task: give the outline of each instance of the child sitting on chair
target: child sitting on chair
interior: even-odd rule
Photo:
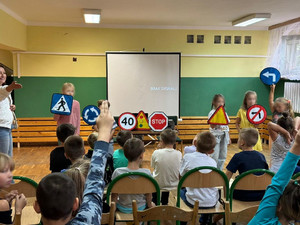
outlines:
[[[178,177],[182,156],[181,152],[173,148],[176,141],[177,136],[175,131],[168,128],[163,131],[160,135],[161,145],[161,149],[155,150],[152,155],[151,165],[154,169],[153,174],[154,179],[156,180],[159,185],[160,189],[166,190],[168,191],[163,191],[161,197],[161,201],[162,205],[168,205],[169,193],[170,190],[176,189],[179,181],[179,175]],[[153,193],[153,202],[156,204],[157,197],[156,193]]]
[[[117,143],[121,146],[121,148],[114,151],[113,155],[113,159],[114,169],[116,169],[122,167],[127,167],[128,163],[128,161],[124,154],[124,152],[123,147],[127,140],[133,138],[131,131],[126,130],[122,130],[118,132],[116,139]]]
[[[268,165],[265,158],[263,154],[257,151],[253,150],[253,148],[256,144],[258,140],[258,133],[257,129],[253,128],[245,128],[240,131],[238,142],[238,147],[243,151],[235,154],[232,158],[226,168],[227,169],[226,174],[229,180],[230,180],[233,174],[237,171],[241,174],[249,170],[256,169],[268,169]],[[245,201],[257,201],[261,200],[263,196],[265,191],[253,191],[239,190],[235,190],[233,194],[233,198],[238,200]]]
[[[100,224],[102,213],[102,201],[104,188],[105,184],[103,178],[106,159],[108,152],[111,130],[114,120],[108,110],[107,101],[105,101],[101,108],[101,113],[97,120],[97,125],[100,126],[98,140],[95,144],[95,147],[91,161],[90,168],[86,181],[82,204],[75,218],[72,219],[72,213],[78,209],[78,199],[76,196],[76,187],[73,180],[63,173],[53,173],[43,178],[38,185],[36,195],[36,201],[34,205],[35,212],[42,214],[41,220],[43,225],[49,225],[53,224],[57,225],[74,224],[78,225],[95,224]]]
[[[71,124],[62,124],[57,127],[56,134],[58,139],[61,144],[61,145],[55,148],[50,154],[50,169],[52,173],[55,172],[59,172],[64,169],[66,169],[71,165],[71,161],[65,157],[65,153],[64,144],[65,140],[70,136],[74,135],[76,128]]]
[[[191,153],[184,155],[182,164],[180,170],[180,176],[182,176],[191,170],[197,167],[208,166],[217,167],[217,162],[208,155],[213,153],[216,142],[214,135],[209,132],[198,133],[196,144],[197,152]],[[214,208],[218,201],[219,196],[217,188],[187,188],[181,189],[180,195],[185,204],[192,208],[196,202],[194,201],[199,201],[200,208],[206,209],[210,208]],[[209,224],[209,222],[211,215],[207,214],[203,214],[200,218],[199,223],[203,225]]]
[[[19,194],[18,191],[14,190],[8,193],[4,189],[2,193],[6,193],[5,198],[0,198],[0,224],[12,224],[12,218],[11,213],[12,215],[11,205],[13,200],[15,199],[15,213],[14,222],[19,222],[20,225],[22,209],[26,206],[27,202],[25,197],[23,194]],[[2,188],[8,188],[12,183],[13,176],[12,175],[12,170],[13,172],[15,166],[14,162],[12,158],[6,154],[2,153],[0,153],[0,193]]]
[[[124,153],[128,161],[128,166],[119,168],[114,171],[112,178],[113,179],[122,174],[129,172],[141,172],[151,176],[151,173],[149,169],[139,168],[143,160],[145,148],[144,150],[144,144],[141,140],[136,138],[131,139],[127,140],[124,146]],[[143,210],[146,208],[152,208],[152,194],[133,194],[129,195],[112,193],[112,201],[117,202],[117,209],[124,213],[132,213],[132,200],[136,200],[138,206],[138,210]]]

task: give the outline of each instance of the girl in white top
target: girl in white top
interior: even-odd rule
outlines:
[[[22,88],[22,85],[17,83],[14,81],[9,85],[5,85],[6,79],[7,78],[5,70],[3,67],[0,67],[0,121],[0,152],[7,154],[12,157],[12,152],[13,146],[11,130],[12,126],[13,118],[13,112],[15,109],[15,104],[14,106],[12,100],[11,96],[11,92],[15,89],[19,89]]]
[[[282,113],[282,117],[278,118],[277,124],[272,122],[268,122],[268,128],[270,136],[273,142],[271,150],[271,160],[270,165],[271,163],[270,169],[273,173],[274,171],[276,174],[285,158],[287,153],[291,148],[294,142],[294,137],[296,133],[295,131],[295,127],[293,118],[288,115],[288,113]]]
[[[223,168],[227,155],[227,145],[230,144],[229,126],[227,125],[216,125],[210,124],[210,131],[215,137],[216,141],[216,145],[214,149],[214,151],[211,155],[212,158],[216,161],[218,169],[223,170]],[[217,108],[221,106],[225,106],[225,97],[221,94],[217,94],[213,97],[212,104],[212,110],[209,112],[208,117],[209,119],[214,114]],[[226,112],[226,116],[229,123],[229,119],[227,113]]]

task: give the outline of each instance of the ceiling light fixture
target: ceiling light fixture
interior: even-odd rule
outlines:
[[[98,24],[100,23],[100,14],[101,10],[99,9],[83,9],[83,12],[85,23],[89,23]]]
[[[270,13],[255,13],[236,20],[232,22],[232,25],[235,26],[243,27],[248,26],[261,21],[265,20],[272,17]]]

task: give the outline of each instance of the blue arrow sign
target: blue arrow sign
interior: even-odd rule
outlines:
[[[66,115],[70,115],[72,111],[73,100],[73,96],[69,95],[66,95],[55,93],[52,96],[51,104],[50,108],[50,112],[54,114]]]
[[[268,68],[263,69],[260,74],[260,78],[263,83],[267,85],[270,85],[278,83],[278,80],[279,82],[281,76],[279,71],[275,68],[271,67],[266,67]]]
[[[85,107],[82,112],[82,117],[85,122],[90,125],[94,125],[96,124],[96,120],[97,118],[100,114],[100,110],[97,106],[93,105],[89,105]]]

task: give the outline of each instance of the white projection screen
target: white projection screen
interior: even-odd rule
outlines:
[[[180,92],[181,53],[151,53],[119,52],[106,52],[106,58],[107,68],[106,72],[107,78],[107,97],[111,104],[111,109],[113,116],[118,116],[125,112],[137,113],[142,110],[149,115],[156,111],[163,111],[168,116],[180,116],[180,104],[179,100]]]

